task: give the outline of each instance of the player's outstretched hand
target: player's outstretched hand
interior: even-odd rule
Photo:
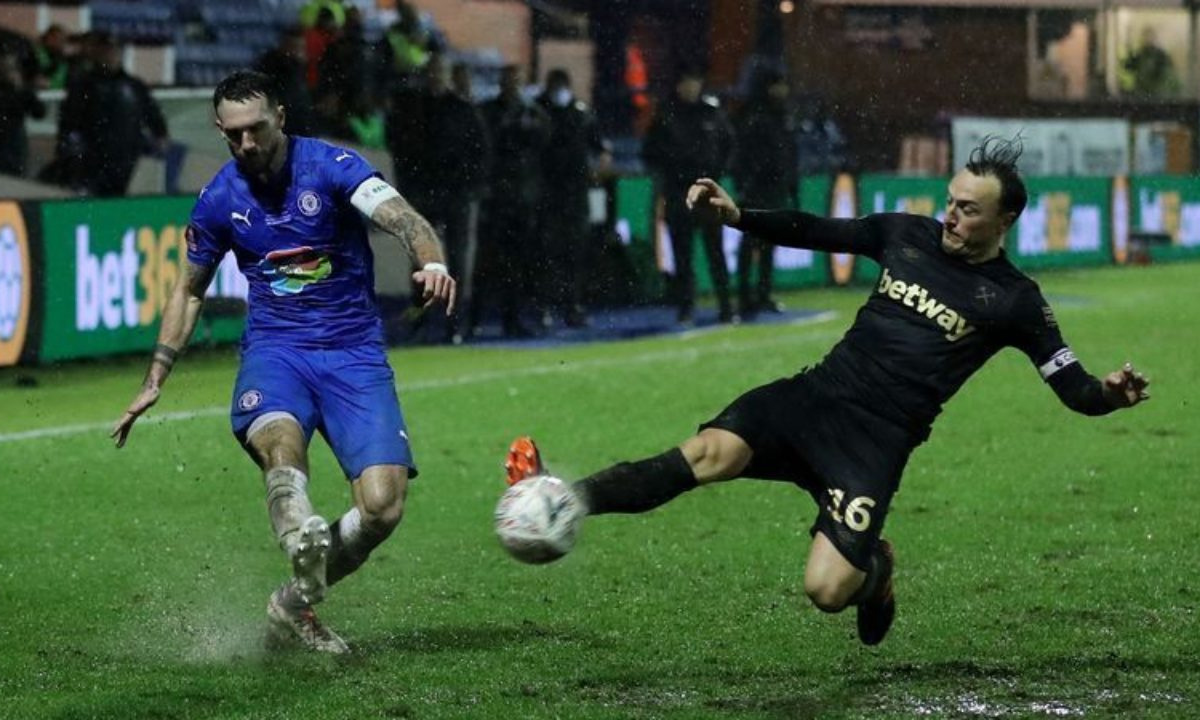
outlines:
[[[161,391],[157,386],[150,386],[144,385],[121,417],[114,425],[110,435],[115,441],[118,448],[123,447],[135,421],[147,410],[157,402]]]
[[[729,194],[716,182],[709,178],[699,178],[691,185],[687,193],[686,202],[688,209],[708,219],[725,224],[735,224],[740,218],[740,210]]]
[[[456,282],[441,265],[433,263],[429,263],[421,270],[412,273],[412,279],[414,283],[422,288],[423,307],[427,308],[436,302],[444,302],[446,306],[446,315],[450,316],[454,311],[456,299]]]
[[[1146,389],[1149,383],[1145,376],[1135,371],[1131,363],[1126,362],[1122,369],[1108,374],[1103,380],[1103,391],[1106,398],[1111,405],[1116,408],[1127,408],[1149,399],[1149,394]]]

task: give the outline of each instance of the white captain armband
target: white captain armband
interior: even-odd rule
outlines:
[[[354,192],[350,200],[352,205],[365,217],[370,220],[374,212],[383,202],[393,198],[400,197],[400,193],[392,186],[380,178],[372,176],[360,184]]]
[[[1048,361],[1039,366],[1038,370],[1043,380],[1047,380],[1058,371],[1068,366],[1078,362],[1077,358],[1069,348],[1063,347],[1053,354]]]

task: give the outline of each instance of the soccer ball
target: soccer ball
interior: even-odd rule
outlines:
[[[562,557],[573,548],[582,514],[579,500],[564,481],[548,475],[543,475],[525,479],[508,488],[501,497],[495,511],[495,530],[501,544],[513,557],[522,562],[534,564],[548,563]]]

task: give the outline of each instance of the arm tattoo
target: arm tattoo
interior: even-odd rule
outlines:
[[[397,237],[401,240],[409,254],[413,256],[419,266],[429,262],[441,261],[440,243],[435,232],[426,219],[419,213],[402,197],[396,197],[382,203],[373,213],[372,220],[383,230]]]

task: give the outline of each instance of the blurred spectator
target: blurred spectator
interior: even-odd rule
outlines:
[[[17,67],[27,83],[35,83],[37,74],[37,62],[33,44],[26,36],[0,26],[0,54],[12,55],[16,60]]]
[[[521,300],[534,292],[537,279],[532,271],[541,254],[535,240],[538,205],[542,189],[541,156],[550,135],[550,117],[542,107],[526,99],[522,93],[521,70],[517,65],[507,65],[501,71],[499,96],[482,104],[482,112],[492,144],[489,184],[483,210],[483,229],[476,277],[478,281],[469,309],[468,329],[477,328],[488,301],[498,297],[503,335],[511,337],[525,337],[532,333],[520,323]]]
[[[334,14],[328,7],[321,7],[318,12],[315,23],[310,27],[304,29],[306,71],[306,83],[310,91],[316,92],[319,82],[319,71],[321,62],[327,49],[340,35],[340,26],[336,21]]]
[[[551,134],[543,156],[544,189],[538,214],[542,249],[549,267],[545,269],[546,284],[551,294],[550,301],[564,314],[564,320],[569,327],[584,327],[588,322],[582,299],[590,232],[588,194],[596,173],[606,171],[611,161],[611,148],[601,136],[594,111],[588,105],[575,97],[569,73],[565,69],[555,68],[548,73],[544,90],[537,101],[551,119]]]
[[[324,125],[333,136],[367,145],[382,146],[382,118],[373,111],[375,104],[369,81],[370,46],[365,39],[361,14],[357,7],[350,7],[346,9],[345,21],[341,33],[328,47],[319,64],[319,78],[316,92],[317,104],[321,111]]]
[[[121,65],[121,48],[109,34],[94,32],[92,43],[95,65],[68,87],[60,112],[58,135],[58,151],[60,158],[78,161],[65,163],[71,175],[59,179],[92,195],[102,197],[124,195],[140,155],[149,152],[164,152],[167,142],[167,126],[161,110],[143,82],[125,72]]]
[[[700,221],[687,209],[685,201],[687,189],[695,179],[702,177],[717,179],[727,170],[734,147],[732,128],[716,97],[703,94],[703,74],[697,67],[686,67],[679,73],[673,95],[661,106],[647,134],[643,147],[643,159],[655,178],[659,194],[663,198],[665,219],[672,244],[675,268],[673,295],[680,323],[691,324],[694,318],[695,284],[692,253],[695,231],[700,230],[710,273],[719,306],[719,320],[726,323],[734,320],[729,291],[729,277],[722,248],[722,229],[720,224]]]
[[[0,173],[24,176],[28,157],[28,140],[25,128],[25,116],[40,118],[45,117],[45,107],[23,73],[18,57],[10,52],[3,52],[0,56]]]
[[[489,144],[483,120],[477,108],[450,90],[449,67],[440,55],[434,55],[425,66],[423,89],[399,87],[392,100],[386,122],[387,144],[392,157],[398,189],[435,228],[443,242],[451,276],[458,279],[459,307],[469,308],[472,294],[479,202],[486,180]],[[440,342],[461,340],[456,321],[452,320],[439,329],[433,322],[426,339]]]
[[[808,93],[800,96],[794,105],[798,114],[797,162],[798,176],[803,177],[812,175],[836,173],[849,169],[852,164],[845,136],[829,109],[827,101],[820,94]]]
[[[422,24],[418,12],[408,3],[403,0],[397,0],[397,19],[387,30],[377,45],[375,55],[379,64],[376,75],[379,95],[384,95],[394,90],[396,86],[408,84],[416,77],[429,60],[431,54],[439,49]]]
[[[347,9],[340,0],[310,0],[301,7],[299,14],[300,25],[304,30],[319,25],[321,12],[328,13],[335,27],[341,27],[345,22]]]
[[[297,25],[283,30],[277,47],[267,51],[256,61],[254,69],[271,77],[277,85],[285,110],[285,121],[284,130],[290,135],[313,137],[319,133],[318,123],[311,96],[306,81],[306,51],[303,31]]]
[[[1147,27],[1142,30],[1140,47],[1135,51],[1130,51],[1122,62],[1120,78],[1122,91],[1135,96],[1168,98],[1176,96],[1180,89],[1180,82],[1172,59],[1169,54],[1158,45],[1156,31],[1151,27]]]
[[[68,70],[68,62],[66,50],[67,36],[62,26],[53,23],[43,32],[34,48],[34,55],[37,63],[38,87],[43,88],[62,89],[66,86]]]
[[[799,181],[797,167],[797,124],[794,109],[790,101],[790,88],[783,74],[775,69],[764,69],[759,72],[753,83],[746,103],[735,117],[736,147],[732,169],[740,206],[754,208],[791,208],[795,206],[795,195]],[[777,312],[782,308],[771,298],[774,247],[759,238],[746,234],[740,243],[737,261],[739,312],[745,320],[751,318],[759,312]],[[750,286],[752,266],[757,270],[757,281],[753,292]]]
[[[653,108],[649,91],[649,75],[644,54],[640,45],[635,42],[630,42],[626,48],[626,68],[624,78],[624,82],[629,95],[633,111],[633,131],[639,136],[644,135],[652,119],[652,112]]]
[[[468,101],[473,101],[473,85],[472,68],[467,62],[455,62],[451,68],[450,83],[452,91]]]

